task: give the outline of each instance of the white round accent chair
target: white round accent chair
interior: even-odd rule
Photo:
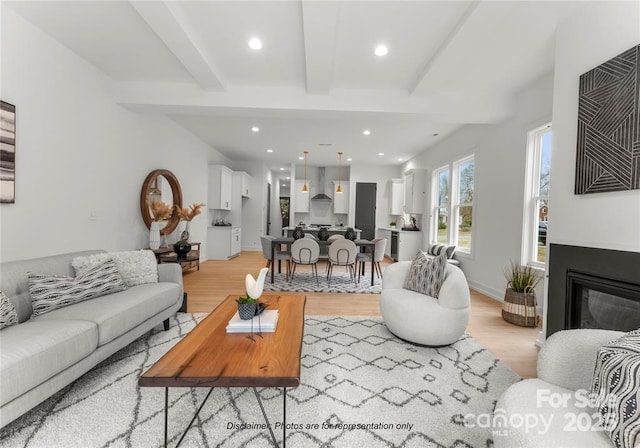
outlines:
[[[465,331],[469,320],[470,297],[469,288],[464,273],[457,267],[447,262],[445,277],[437,298],[402,288],[410,269],[412,261],[401,261],[386,267],[383,273],[380,307],[384,322],[388,329],[397,336],[410,342],[430,346],[440,346],[452,344],[460,338]]]

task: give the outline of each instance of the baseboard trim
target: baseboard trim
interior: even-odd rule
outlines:
[[[504,290],[500,291],[478,282],[471,280],[467,279],[470,288],[475,290],[491,298],[500,302],[504,302]]]

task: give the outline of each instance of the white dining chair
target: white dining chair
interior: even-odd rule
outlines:
[[[327,275],[329,287],[334,266],[345,266],[348,270],[355,284],[356,284],[355,261],[356,261],[357,247],[353,241],[344,238],[342,239],[338,239],[331,243],[329,247],[328,256],[329,265]]]
[[[301,238],[294,241],[291,248],[292,268],[289,282],[291,283],[294,277],[297,265],[310,265],[314,274],[315,274],[317,284],[319,285],[317,268],[317,264],[319,257],[320,250],[319,245],[314,239],[308,238]]]

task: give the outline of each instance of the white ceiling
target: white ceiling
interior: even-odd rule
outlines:
[[[584,4],[576,1],[326,1],[312,0],[266,1],[209,1],[85,1],[3,2],[112,78],[114,100],[134,111],[165,114],[233,160],[264,160],[274,169],[296,163],[303,150],[309,150],[309,165],[336,165],[338,150],[357,162],[398,165],[467,123],[497,123],[513,113],[513,93],[554,69],[554,32],[558,23]],[[389,55],[379,58],[372,53],[378,42],[389,46]],[[263,41],[263,50],[251,50],[246,42],[255,35]],[[261,127],[258,133],[251,132],[252,125]],[[363,129],[371,129],[371,135],[363,136]]]

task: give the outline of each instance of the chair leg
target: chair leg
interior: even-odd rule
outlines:
[[[286,264],[285,269],[285,278],[287,282],[289,279],[291,266],[290,268],[290,260],[288,259],[286,260],[285,261]]]
[[[314,263],[312,266],[313,271],[315,272],[316,282],[317,282],[317,286],[319,286],[318,271],[317,267],[317,263]]]
[[[333,264],[329,262],[327,276],[328,285],[330,288],[331,277],[333,268]]]
[[[357,286],[356,275],[355,269],[355,265],[349,265],[350,270],[352,274],[352,278],[354,282],[354,285]]]
[[[295,261],[292,261],[292,268],[289,280],[289,283],[291,283],[294,277],[296,266],[296,265]]]

